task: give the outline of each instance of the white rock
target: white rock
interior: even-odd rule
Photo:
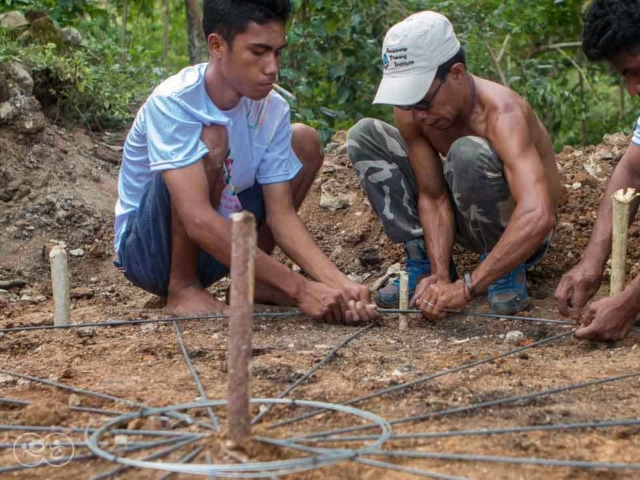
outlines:
[[[79,248],[77,249],[72,250],[68,253],[72,256],[77,257],[83,257],[85,254],[84,250]]]
[[[81,405],[81,400],[79,396],[77,394],[73,393],[69,396],[68,403],[68,405],[74,407],[76,407]]]
[[[21,302],[25,302],[30,303],[28,302],[33,302],[34,298],[28,295],[23,295],[20,299]]]
[[[40,303],[44,302],[48,299],[43,295],[36,295],[38,296],[34,297],[34,301]]]
[[[506,334],[505,338],[505,342],[508,343],[512,344],[516,344],[522,341],[525,337],[522,331],[511,331]]]
[[[0,385],[12,385],[16,383],[16,378],[13,377],[8,375],[2,374],[0,374]]]
[[[126,435],[117,435],[114,437],[114,441],[115,445],[127,445],[128,443],[128,436]]]
[[[344,192],[343,187],[335,180],[330,180],[322,184],[321,189],[321,196],[319,204],[320,206],[334,211],[351,206],[355,197],[354,192]]]
[[[141,331],[146,333],[151,332],[157,330],[158,327],[157,324],[151,323],[146,323],[141,326]]]
[[[28,26],[30,23],[21,12],[17,11],[11,11],[0,15],[0,28],[2,28],[10,31],[14,31]]]
[[[352,273],[350,274],[348,274],[347,277],[350,281],[357,283],[362,283],[363,281],[364,280],[362,276]]]

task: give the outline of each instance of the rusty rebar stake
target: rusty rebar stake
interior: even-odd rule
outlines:
[[[249,439],[251,431],[250,398],[250,362],[252,354],[251,340],[254,291],[254,261],[256,245],[256,235],[255,217],[250,213],[245,211],[231,215],[232,229],[231,280],[230,304],[231,316],[229,324],[229,346],[228,369],[229,374],[228,395],[228,438],[237,445],[242,445]]]

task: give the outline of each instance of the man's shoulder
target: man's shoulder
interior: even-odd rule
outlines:
[[[191,66],[184,68],[180,71],[164,80],[161,84],[156,87],[150,97],[158,96],[163,97],[175,96],[179,97],[185,94],[200,86],[204,80],[204,73],[206,64],[200,64]]]

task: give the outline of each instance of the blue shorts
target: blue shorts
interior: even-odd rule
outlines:
[[[168,296],[168,289],[171,265],[171,203],[170,194],[160,172],[151,180],[143,195],[138,209],[129,215],[121,240],[115,264],[133,284],[148,292],[164,297]],[[198,275],[201,285],[206,288],[229,273],[229,268],[221,263],[206,252],[201,249],[198,261]],[[263,223],[266,216],[262,188],[258,183],[252,187],[240,193],[238,198],[244,210],[250,211],[256,218],[257,225]]]

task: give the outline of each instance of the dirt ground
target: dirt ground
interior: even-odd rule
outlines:
[[[73,292],[72,321],[79,323],[123,319],[156,318],[163,315],[156,299],[130,286],[112,265],[112,227],[122,132],[93,136],[82,130],[65,130],[47,123],[38,133],[22,133],[0,126],[0,328],[52,324],[52,306],[47,254],[49,247],[63,241],[69,250]],[[0,369],[37,376],[155,406],[190,402],[199,397],[170,323],[115,328],[25,332],[0,334]],[[397,319],[390,317],[340,350],[338,355],[293,392],[292,398],[338,402],[513,349],[503,337],[514,329],[524,333],[523,345],[565,331],[568,327],[466,317],[429,323],[415,317],[408,332],[397,331]],[[634,334],[615,349],[578,342],[570,336],[513,356],[355,405],[391,420],[627,373],[640,372],[638,336]],[[343,133],[336,136],[324,166],[300,214],[321,247],[350,276],[371,286],[402,258],[401,248],[388,242],[363,195],[346,156]],[[526,316],[559,318],[553,304],[553,291],[561,274],[576,263],[587,241],[606,180],[630,140],[619,134],[606,137],[601,145],[575,150],[567,148],[558,155],[568,200],[560,209],[557,233],[549,256],[530,276],[530,290],[536,301]],[[640,378],[634,378],[516,403],[396,426],[395,433],[440,431],[640,418]],[[387,449],[633,463],[640,458],[640,427],[632,427],[388,442]],[[298,317],[255,321],[252,396],[273,398],[312,367],[355,329],[341,326],[318,324]],[[120,405],[0,375],[0,397],[33,402],[28,408],[0,401],[0,424],[81,427],[110,418],[69,410],[70,405],[128,411]],[[638,472],[558,468],[427,460],[374,458],[407,466],[476,479],[638,479]],[[227,323],[221,320],[185,322],[181,326],[190,356],[210,399],[225,398],[227,385],[226,359]],[[54,468],[32,468],[6,475],[11,478],[47,479],[90,478],[116,467],[105,461],[91,460]],[[415,476],[348,462],[286,478],[403,479]],[[328,413],[291,426],[259,432],[279,438],[362,424],[362,420]],[[631,227],[628,274],[640,273],[639,227]],[[204,463],[207,453],[214,461],[231,462],[220,443],[212,440],[195,462]],[[305,409],[275,408],[266,418],[265,424],[297,415]],[[160,472],[127,469],[116,478],[159,479]],[[478,257],[456,250],[455,259],[460,271],[476,265]],[[262,448],[252,453],[249,460],[296,456]],[[0,467],[16,464],[12,449],[0,449]],[[0,443],[12,444],[21,432],[0,430]],[[337,210],[321,207],[323,192],[344,207]],[[157,421],[130,423],[129,428],[158,428]],[[221,298],[229,281],[222,281],[210,290]],[[486,312],[486,301],[478,298],[471,308]],[[335,447],[359,448],[362,443],[342,443]],[[183,450],[168,458],[175,460],[188,452]],[[206,421],[203,410],[193,414]],[[224,419],[224,409],[215,410]]]

